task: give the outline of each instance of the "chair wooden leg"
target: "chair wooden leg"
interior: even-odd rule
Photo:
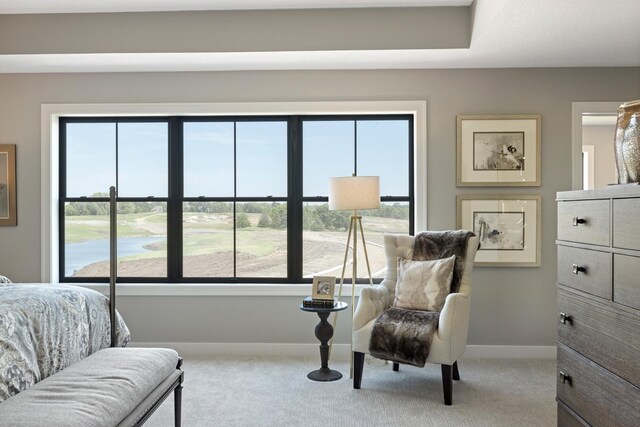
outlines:
[[[460,378],[457,361],[453,363],[453,376],[452,374],[453,380],[458,381],[460,380]]]
[[[446,406],[452,405],[452,370],[453,372],[452,365],[441,364],[443,386],[444,398],[444,402]]]
[[[360,389],[361,387],[362,376],[365,357],[365,354],[360,352],[353,352],[354,373],[353,382],[353,389]]]
[[[393,362],[393,371],[398,372],[399,370],[399,363],[395,362]]]

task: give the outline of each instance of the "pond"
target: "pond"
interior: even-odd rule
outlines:
[[[82,242],[65,244],[65,276],[69,277],[73,276],[74,272],[88,265],[98,262],[109,260],[109,239],[101,239]],[[149,252],[150,251],[143,246],[153,243],[166,240],[166,237],[139,237],[135,238],[121,238],[117,240],[118,244],[117,251],[118,258]]]

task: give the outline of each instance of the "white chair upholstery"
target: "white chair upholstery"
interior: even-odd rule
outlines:
[[[444,376],[459,379],[457,368],[457,361],[465,352],[469,321],[471,286],[471,274],[478,245],[478,238],[474,236],[468,239],[464,269],[461,279],[459,291],[448,295],[439,317],[438,327],[432,342],[427,362],[441,364],[445,391],[445,404],[451,405],[451,380]],[[397,277],[397,257],[411,259],[413,255],[414,237],[406,235],[384,235],[384,244],[387,261],[387,268],[384,280],[379,285],[362,289],[353,320],[352,340],[355,364],[354,388],[359,388],[362,377],[362,363],[365,354],[369,352],[369,342],[374,322],[381,313],[393,304]],[[394,363],[394,370],[398,370],[398,365]],[[447,381],[450,389],[447,394]]]

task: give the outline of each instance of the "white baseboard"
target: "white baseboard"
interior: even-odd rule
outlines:
[[[182,355],[189,356],[266,356],[281,357],[285,356],[292,357],[319,357],[319,344],[312,344],[304,343],[300,344],[286,343],[199,343],[177,342],[133,342],[128,345],[131,347],[157,347],[172,348]],[[332,347],[332,359],[348,360],[350,351],[350,344],[334,344]]]
[[[551,359],[556,359],[557,350],[557,346],[518,346],[496,345],[467,345],[463,358],[505,358],[509,359],[520,358]]]
[[[132,342],[130,347],[158,347],[173,348],[184,356],[264,356],[319,357],[319,344],[269,343],[200,343],[178,342]],[[523,358],[556,359],[556,346],[534,346],[468,345],[463,358]],[[332,350],[332,360],[349,360],[350,344],[334,344]]]

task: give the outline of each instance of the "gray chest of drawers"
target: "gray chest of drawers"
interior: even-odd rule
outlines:
[[[640,426],[640,185],[626,185],[588,191],[571,191],[558,193],[558,267],[558,330],[557,393],[559,426]]]

